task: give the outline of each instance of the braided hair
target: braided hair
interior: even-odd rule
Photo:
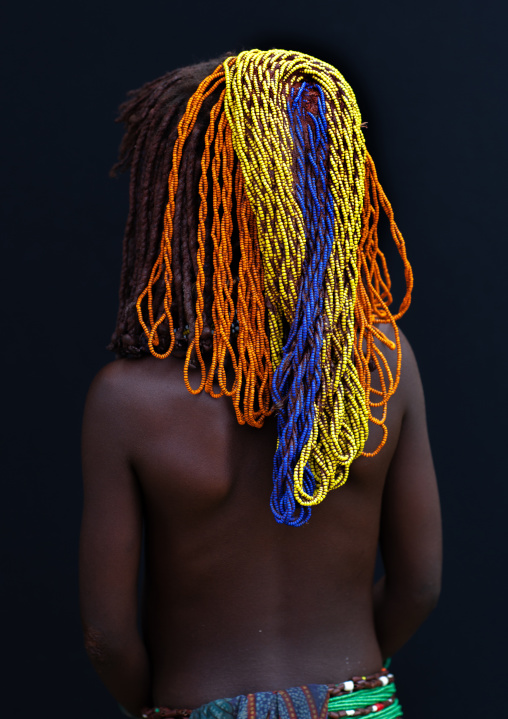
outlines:
[[[116,327],[108,348],[121,357],[138,357],[149,354],[148,343],[137,318],[136,303],[142,290],[146,285],[159,250],[165,208],[168,198],[168,177],[172,164],[173,147],[178,133],[178,125],[185,111],[188,101],[204,78],[226,59],[228,55],[172,71],[136,90],[129,92],[128,100],[120,106],[117,121],[125,124],[125,132],[119,150],[119,157],[111,172],[114,177],[120,172],[130,171],[129,210],[124,236],[118,312]],[[184,348],[188,345],[184,335],[186,326],[193,333],[195,318],[193,303],[194,285],[197,271],[196,258],[197,251],[196,238],[200,160],[212,102],[208,100],[196,122],[183,161],[175,221],[174,244],[174,270],[173,307],[177,335],[176,348]],[[202,340],[205,344],[211,336],[212,269],[211,258],[207,257],[206,307],[208,311]],[[168,332],[161,326],[161,341],[164,346],[168,341]],[[154,303],[158,307],[162,302],[162,293],[158,293]]]

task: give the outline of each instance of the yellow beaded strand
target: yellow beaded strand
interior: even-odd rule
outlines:
[[[294,194],[293,149],[287,106],[290,88],[304,80],[318,83],[325,93],[329,131],[331,189],[335,206],[334,245],[326,274],[324,307],[328,322],[323,345],[321,386],[315,405],[315,420],[311,435],[302,452],[294,473],[294,495],[300,504],[314,505],[322,501],[327,492],[345,482],[351,462],[361,453],[368,434],[368,414],[364,393],[353,359],[355,334],[354,311],[358,278],[356,251],[361,233],[361,216],[363,204],[365,144],[360,128],[361,118],[352,90],[335,68],[306,55],[278,50],[265,52],[254,50],[241,53],[233,64],[226,60],[224,66],[226,85],[225,108],[232,129],[233,143],[243,171],[246,191],[256,217],[259,241],[262,254],[270,324],[270,341],[273,365],[279,363],[282,347],[282,315],[291,323],[296,305],[298,284],[305,254],[305,230],[302,213]],[[303,490],[303,470],[309,462],[316,480],[316,489],[311,497]]]
[[[220,95],[212,107],[203,151],[197,238],[196,313],[195,334],[189,344],[184,365],[184,381],[191,394],[207,391],[212,397],[231,396],[238,422],[261,428],[265,417],[271,413],[270,387],[273,371],[282,358],[283,324],[293,322],[306,250],[306,230],[303,215],[295,193],[295,153],[288,110],[289,93],[303,82],[319,84],[325,96],[329,146],[328,171],[334,206],[333,247],[327,266],[323,288],[324,333],[321,354],[320,384],[314,404],[314,424],[294,470],[294,494],[298,503],[309,506],[320,503],[328,492],[346,482],[351,463],[362,451],[368,435],[369,420],[383,428],[383,438],[374,455],[386,441],[386,404],[397,388],[400,372],[400,342],[395,320],[404,313],[410,302],[412,276],[402,239],[364,143],[360,113],[352,90],[337,69],[308,55],[280,50],[252,50],[228,59],[204,80],[190,99],[179,126],[168,183],[169,194],[160,251],[147,285],[137,300],[138,317],[148,339],[148,348],[155,357],[165,358],[172,352],[175,341],[171,309],[172,261],[171,242],[181,156],[204,100],[220,88]],[[407,292],[397,315],[390,314],[390,281],[384,257],[377,246],[377,225],[380,207],[384,210],[404,264]],[[214,330],[211,363],[207,368],[200,345],[204,316],[206,218],[209,210],[210,190],[212,211],[213,286],[212,321]],[[235,283],[231,270],[232,257],[233,207],[236,211],[241,254],[235,306]],[[153,289],[159,278],[166,286],[159,319],[154,318]],[[374,339],[397,351],[397,369],[393,378],[384,354],[375,343]],[[167,319],[171,346],[164,352],[158,352],[158,328]],[[195,390],[189,383],[189,365],[196,358],[201,370],[201,382]],[[303,479],[305,466],[309,465],[316,481],[312,495],[304,490]],[[377,325],[388,321],[394,328],[395,342],[391,342]],[[228,356],[234,378],[231,388],[227,388],[225,366]],[[381,390],[371,388],[371,364],[379,375]],[[382,407],[382,418],[373,417],[371,407]],[[232,343],[232,327],[237,321],[237,344]],[[148,321],[143,316],[142,303],[147,305]],[[265,331],[265,309],[269,328],[269,340]]]

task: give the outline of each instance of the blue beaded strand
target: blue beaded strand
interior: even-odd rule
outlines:
[[[315,418],[315,402],[322,382],[321,353],[323,342],[323,287],[326,269],[334,241],[334,208],[332,195],[327,185],[328,174],[326,164],[328,148],[328,139],[324,93],[318,85],[303,82],[298,90],[292,89],[288,105],[292,135],[296,150],[296,197],[302,213],[306,230],[306,253],[294,316],[282,354],[282,359],[274,373],[272,385],[272,397],[279,410],[277,417],[278,445],[274,458],[273,487],[270,505],[277,522],[292,526],[300,526],[310,520],[311,508],[297,504],[294,495],[294,471],[302,451],[310,436]],[[303,486],[306,493],[311,494],[315,491],[315,478],[308,464],[304,469]],[[309,97],[309,90],[317,91],[317,115],[307,111],[305,105]],[[304,120],[308,131],[304,133]]]

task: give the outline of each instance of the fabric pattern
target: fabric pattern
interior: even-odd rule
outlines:
[[[384,667],[381,672],[367,676],[356,676],[344,682],[331,685],[324,685],[311,684],[273,692],[260,692],[212,701],[196,709],[171,709],[164,707],[157,707],[143,711],[143,719],[324,719],[341,719],[345,717],[363,717],[376,714],[376,719],[400,719],[403,715],[399,702],[395,695],[394,676]]]

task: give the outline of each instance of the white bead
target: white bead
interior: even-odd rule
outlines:
[[[345,682],[344,681],[343,687],[345,692],[350,692],[354,690],[354,682],[350,680]]]
[[[346,716],[354,716],[355,714],[355,710],[349,709],[350,710],[346,710]]]
[[[372,705],[372,712],[376,712],[378,711],[378,707],[376,705]]]
[[[381,676],[379,678],[381,682],[382,686],[384,686],[388,685],[389,681],[388,677],[386,676]]]

